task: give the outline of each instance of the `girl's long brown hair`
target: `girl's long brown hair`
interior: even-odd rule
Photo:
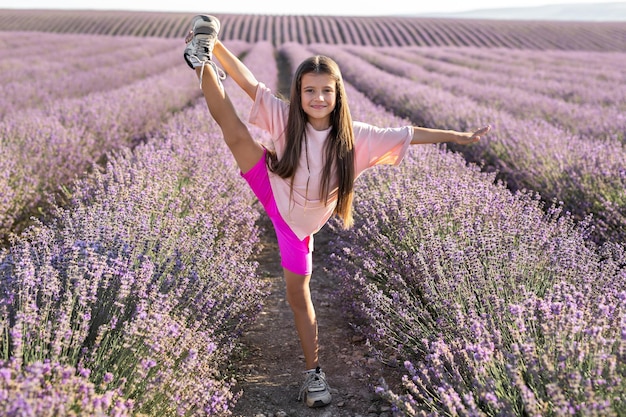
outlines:
[[[318,55],[309,58],[302,62],[296,71],[291,87],[290,106],[286,131],[286,142],[285,153],[279,161],[274,153],[268,153],[268,165],[270,170],[285,179],[291,178],[292,186],[294,175],[303,151],[303,144],[306,140],[306,125],[308,118],[301,105],[301,84],[303,75],[309,73],[316,73],[327,74],[334,78],[336,83],[336,105],[330,117],[331,130],[324,146],[324,163],[321,180],[321,199],[327,204],[330,191],[330,185],[333,175],[337,175],[338,183],[338,198],[335,214],[342,219],[344,228],[349,228],[353,223],[352,208],[355,174],[354,149],[354,135],[352,121],[342,77],[338,65],[329,57]]]

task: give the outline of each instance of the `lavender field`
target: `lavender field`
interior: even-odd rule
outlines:
[[[381,126],[412,124],[465,130],[491,123],[493,132],[479,143],[460,149],[437,146],[414,147],[399,168],[383,167],[366,173],[357,181],[356,226],[347,232],[331,221],[333,255],[325,262],[338,278],[336,297],[384,362],[405,364],[404,390],[381,386],[376,389],[403,416],[618,416],[626,414],[626,93],[624,30],[606,24],[565,32],[556,26],[522,36],[498,24],[456,32],[442,22],[424,22],[423,34],[448,41],[426,45],[407,38],[413,32],[372,18],[369,32],[350,18],[283,18],[298,25],[232,15],[223,21],[226,41],[262,81],[278,91],[301,59],[318,52],[338,60],[346,79],[353,118]],[[228,415],[237,401],[237,351],[241,334],[256,318],[267,295],[254,260],[263,231],[258,225],[261,209],[241,178],[202,99],[194,74],[181,59],[185,17],[170,13],[167,29],[151,14],[139,31],[135,15],[77,14],[73,17],[24,13],[12,21],[0,12],[0,84],[0,237],[0,412],[4,415]],[[44,35],[26,27],[47,22],[41,66],[15,53],[38,45]],[[224,82],[244,120],[252,103],[229,79]],[[254,135],[264,141],[264,134],[251,126]],[[373,30],[380,39],[363,40]],[[310,37],[323,31],[329,38]]]
[[[491,48],[498,47],[518,49],[547,50],[626,51],[626,29],[623,22],[563,22],[479,20],[469,19],[444,19],[398,16],[346,16],[227,14],[216,14],[222,23],[221,38],[225,40],[238,40],[253,43],[265,40],[275,46],[293,42],[305,45],[316,43],[368,46],[471,46]],[[99,35],[180,38],[188,31],[189,13],[68,10],[0,10],[0,31],[32,31],[52,33],[77,33]],[[215,14],[208,10],[198,10],[199,14]]]

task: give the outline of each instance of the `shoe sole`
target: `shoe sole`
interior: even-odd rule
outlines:
[[[207,35],[214,36],[216,39],[220,29],[220,24],[218,19],[212,16],[198,15],[193,18],[191,26],[192,26],[193,36],[200,35]],[[190,60],[188,54],[184,52],[184,58],[186,62],[191,69],[194,69],[194,66]],[[196,29],[195,25],[200,21],[211,23],[213,25],[202,25]]]
[[[194,31],[194,37],[198,35],[211,35],[217,37],[218,30],[217,30],[212,26],[201,26],[203,27],[196,28]]]
[[[329,394],[327,397],[325,397],[316,400],[311,403],[310,403],[307,398],[307,406],[311,408],[323,407],[328,405],[332,402],[332,398]]]
[[[200,21],[200,20],[205,22],[212,23],[215,27],[207,26],[203,25],[203,27],[197,29],[205,29],[210,28],[214,30],[216,37],[219,32],[220,28],[220,23],[218,19],[213,16],[199,15],[193,19],[191,27],[195,34],[213,34],[213,31],[210,32],[198,31],[195,28],[196,22]]]
[[[317,401],[312,404],[313,405],[308,404],[308,407],[313,408],[318,408],[326,406],[330,404],[331,403],[326,403],[320,400]]]

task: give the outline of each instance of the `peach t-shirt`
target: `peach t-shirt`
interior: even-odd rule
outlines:
[[[323,146],[330,129],[318,131],[307,123],[306,131],[308,146],[308,168],[307,163],[306,152],[303,152],[293,183],[293,195],[291,191],[291,179],[284,179],[268,170],[272,190],[279,210],[284,220],[292,229],[298,238],[302,240],[318,231],[332,215],[336,206],[338,181],[331,181],[329,198],[327,206],[320,198],[320,183],[323,166]],[[380,128],[360,122],[353,122],[355,141],[355,179],[368,168],[381,164],[396,165],[400,163],[406,153],[412,137],[412,126],[396,128]],[[255,102],[250,113],[249,122],[269,132],[278,158],[283,157],[285,146],[285,133],[290,104],[278,98],[263,83],[258,84]]]

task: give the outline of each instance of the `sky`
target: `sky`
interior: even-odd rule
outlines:
[[[157,11],[172,12],[196,12],[206,14],[235,13],[254,14],[349,15],[359,16],[394,15],[416,15],[434,13],[446,13],[485,9],[498,9],[512,7],[527,7],[557,4],[570,4],[591,3],[595,0],[492,0],[474,0],[467,2],[456,0],[417,0],[306,0],[302,1],[268,0],[202,0],[94,0],[0,0],[0,9],[44,9],[107,10]]]

